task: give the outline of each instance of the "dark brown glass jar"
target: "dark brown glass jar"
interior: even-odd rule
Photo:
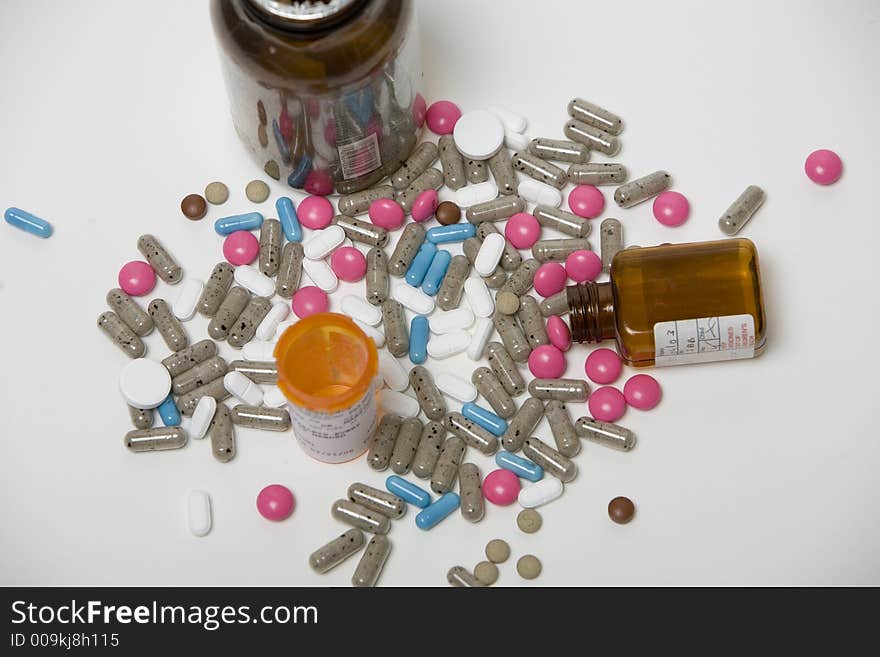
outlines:
[[[314,194],[348,193],[369,187],[398,168],[415,147],[425,114],[425,101],[420,91],[422,72],[413,8],[410,0],[211,0],[212,20],[220,51],[234,126],[243,142],[267,174]]]

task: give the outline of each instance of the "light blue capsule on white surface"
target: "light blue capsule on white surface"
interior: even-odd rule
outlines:
[[[292,200],[288,197],[279,197],[276,201],[275,205],[285,238],[290,242],[301,242],[303,238],[303,232]]]
[[[526,458],[510,452],[502,450],[495,455],[495,462],[501,468],[512,472],[521,478],[534,482],[540,481],[544,477],[544,472],[541,466]]]
[[[386,489],[393,494],[398,496],[409,504],[413,505],[420,508],[425,508],[429,506],[431,502],[431,496],[429,492],[402,477],[395,475],[391,475],[386,480]]]
[[[238,215],[233,215],[217,219],[214,225],[215,232],[222,236],[225,236],[240,230],[253,230],[261,227],[264,219],[263,215],[258,212],[252,212]]]
[[[453,492],[447,492],[431,504],[423,509],[416,517],[415,521],[418,528],[425,530],[430,530],[451,514],[459,507],[460,503],[459,495]]]
[[[419,287],[422,283],[437,251],[436,245],[430,242],[423,242],[408,268],[404,278],[408,284],[414,287]]]
[[[426,238],[430,243],[439,244],[458,242],[462,242],[466,239],[476,236],[476,225],[468,223],[458,223],[449,225],[433,227],[426,232]]]
[[[431,296],[435,296],[438,292],[440,288],[451,263],[452,257],[451,253],[445,249],[441,249],[436,252],[422,283],[422,291]]]
[[[181,422],[181,416],[177,406],[171,394],[162,402],[156,409],[160,416],[164,425],[167,426],[179,426]]]
[[[430,331],[428,318],[423,315],[416,315],[412,320],[410,325],[409,348],[409,359],[414,364],[421,364],[425,362],[427,358],[427,347]]]
[[[508,422],[493,412],[472,402],[468,402],[462,405],[461,413],[464,417],[474,422],[496,436],[502,436],[508,428]]]
[[[18,208],[10,207],[5,211],[4,215],[6,222],[12,226],[41,238],[47,238],[51,236],[53,231],[52,225],[43,219]]]

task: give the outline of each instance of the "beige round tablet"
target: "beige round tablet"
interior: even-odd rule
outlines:
[[[504,562],[510,557],[510,547],[506,541],[499,539],[493,539],[486,545],[485,552],[487,559],[495,564]]]
[[[222,182],[215,181],[208,184],[205,190],[204,195],[207,201],[213,205],[217,205],[225,203],[228,199],[229,193],[228,187]]]
[[[497,567],[494,563],[487,561],[482,561],[475,566],[474,573],[475,577],[482,583],[487,586],[494,584],[498,580],[499,572]]]
[[[252,180],[247,185],[245,189],[246,196],[248,200],[254,203],[262,203],[268,199],[270,192],[268,185],[263,180]]]
[[[501,313],[507,315],[512,315],[517,312],[520,306],[520,300],[518,296],[508,291],[501,291],[496,296],[495,305],[497,310]]]
[[[539,512],[530,508],[520,512],[517,517],[517,524],[520,530],[526,533],[531,534],[536,532],[542,527],[542,517]]]
[[[534,579],[540,575],[542,568],[541,562],[533,555],[525,555],[518,560],[517,565],[517,571],[522,578],[526,579]]]

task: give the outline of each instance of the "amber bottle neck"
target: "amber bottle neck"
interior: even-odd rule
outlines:
[[[569,317],[572,339],[577,342],[597,342],[615,338],[615,314],[613,294],[610,282],[599,283],[587,282],[565,288],[570,313]]]

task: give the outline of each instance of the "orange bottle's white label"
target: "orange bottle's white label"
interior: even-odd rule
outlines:
[[[338,463],[352,460],[366,451],[377,424],[377,404],[374,389],[371,387],[358,402],[346,409],[331,413],[315,411],[300,407],[292,403],[288,403],[294,435],[304,451],[315,459],[330,463]]]
[[[743,314],[659,322],[654,325],[655,361],[656,366],[664,366],[752,358],[755,354],[755,338],[754,319],[751,314]]]

